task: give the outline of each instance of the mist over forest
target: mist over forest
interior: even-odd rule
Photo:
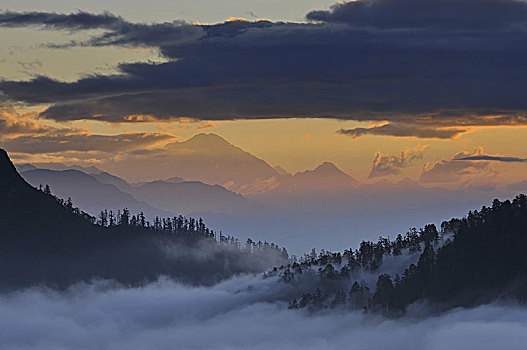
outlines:
[[[165,279],[139,288],[125,288],[106,282],[98,282],[88,285],[75,285],[63,293],[36,287],[0,296],[1,318],[0,339],[2,348],[31,349],[107,348],[118,349],[202,349],[206,348],[223,349],[356,349],[447,349],[461,350],[475,347],[479,349],[523,349],[527,338],[527,309],[515,303],[495,303],[468,309],[454,309],[443,314],[429,313],[433,309],[426,305],[415,305],[406,317],[395,319],[387,319],[375,314],[364,314],[359,311],[347,311],[312,313],[302,310],[288,310],[286,303],[272,300],[277,286],[276,281],[247,276],[237,277],[209,288],[190,288]]]

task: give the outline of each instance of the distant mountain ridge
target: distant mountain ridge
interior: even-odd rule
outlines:
[[[245,195],[251,195],[277,191],[300,192],[332,191],[353,188],[357,181],[330,162],[324,162],[314,169],[296,173],[292,175],[279,166],[272,167],[267,162],[232,144],[220,136],[212,133],[200,133],[187,140],[167,145],[164,157],[156,160],[155,167],[159,179],[167,180],[154,180],[170,183],[182,183],[186,181],[197,181],[210,185],[220,185],[231,191]],[[132,184],[116,176],[95,167],[84,167],[76,165],[69,166],[58,163],[41,163],[37,164],[22,164],[18,166],[21,171],[30,170],[37,168],[47,168],[53,170],[64,170],[73,169],[82,171],[97,178],[100,182],[114,185],[122,191],[133,194],[135,188],[153,181],[141,182]]]
[[[296,173],[293,177],[298,186],[309,187],[307,186],[314,187],[318,186],[323,189],[332,189],[353,188],[357,183],[357,181],[349,175],[345,173],[334,164],[330,162],[326,161],[314,169]]]
[[[234,193],[219,185],[209,185],[199,181],[168,182],[164,181],[154,181],[132,188],[131,193],[137,198],[144,200],[153,205],[167,211],[184,213],[188,214],[192,213],[209,212],[214,214],[219,213],[227,213],[238,212],[244,209],[248,204],[246,200],[242,195]]]
[[[199,181],[212,185],[220,185],[234,192],[241,192],[240,189],[247,188],[265,179],[279,175],[267,162],[232,144],[218,135],[201,133],[194,136],[187,140],[170,144],[166,146],[167,155],[156,163],[157,178],[169,178],[175,176],[182,178],[188,181]]]
[[[70,165],[66,165],[61,163],[34,163],[32,164],[26,163],[24,164],[19,164],[15,165],[17,171],[21,172],[29,170],[42,169],[46,169],[59,171],[66,170],[78,170],[90,175],[103,173],[102,170],[94,166],[90,166],[86,167],[75,164]]]
[[[115,212],[126,207],[134,213],[143,212],[147,218],[170,216],[174,213],[153,207],[150,203],[138,200],[131,194],[123,191],[113,184],[105,183],[98,180],[96,175],[90,175],[78,170],[62,170],[62,171],[43,169],[37,169],[22,172],[21,175],[31,184],[36,187],[47,184],[51,187],[52,193],[62,198],[66,198],[71,197],[74,204],[93,215],[97,215],[102,210],[112,210]]]
[[[44,169],[36,169],[22,172],[22,176],[35,187],[47,184],[51,186],[52,192],[60,197],[66,198],[71,197],[77,205],[93,215],[97,215],[101,209],[115,210],[126,207],[135,213],[141,211],[149,218],[157,216],[169,216],[177,214],[210,213],[232,213],[246,208],[248,204],[244,197],[228,190],[218,185],[210,185],[197,181],[184,181],[179,178],[168,179],[139,184],[130,184],[118,177],[103,171],[98,174],[87,174],[79,170],[67,170],[59,171]]]

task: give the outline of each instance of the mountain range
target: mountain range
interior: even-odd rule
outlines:
[[[276,191],[293,193],[298,192],[311,192],[350,189],[357,185],[357,181],[339,169],[332,162],[324,162],[312,170],[308,170],[291,175],[280,166],[271,167],[268,163],[232,144],[216,134],[207,134],[201,133],[185,141],[173,143],[167,146],[167,155],[161,159],[156,158],[155,170],[158,175],[157,179],[149,182],[158,182],[181,183],[187,181],[197,181],[211,185],[220,185],[231,191],[245,195],[250,195]],[[58,171],[69,170],[79,170],[86,174],[91,175],[101,182],[114,185],[124,192],[131,192],[130,185],[127,181],[93,166],[85,167],[76,164],[68,165],[57,163],[40,163],[36,164],[20,164],[16,166],[20,172],[39,169],[46,169]],[[132,185],[142,185],[147,183],[143,181]]]
[[[127,207],[134,212],[140,208],[148,217],[184,214],[204,218],[214,229],[222,229],[244,237],[249,233],[270,241],[279,241],[287,245],[294,252],[302,252],[318,245],[335,250],[338,246],[358,244],[362,238],[374,238],[385,232],[401,232],[408,229],[408,224],[421,225],[442,220],[477,207],[495,197],[498,193],[466,191],[451,191],[440,188],[423,187],[420,183],[407,179],[395,183],[385,180],[372,184],[359,183],[330,162],[326,162],[313,169],[291,174],[278,167],[272,170],[270,165],[213,134],[200,134],[188,140],[167,147],[165,156],[145,161],[144,166],[162,170],[158,178],[150,181],[131,182],[100,168],[58,164],[18,165],[23,175],[34,186],[49,184],[53,193],[65,198],[71,197],[75,205],[95,216],[103,209],[119,210]],[[500,195],[506,197],[525,190],[525,185],[508,189]],[[38,166],[59,169],[56,177],[48,173],[35,171]],[[169,162],[177,163],[181,173],[170,171]],[[368,220],[379,212],[383,212],[383,220]],[[231,154],[231,162],[221,162],[223,155]],[[329,237],[326,222],[331,222],[333,227]],[[242,182],[221,185],[234,179]],[[238,173],[238,164],[243,170],[243,177]],[[199,162],[203,154],[209,161]]]
[[[164,275],[186,283],[211,285],[237,274],[267,270],[264,277],[272,277],[282,286],[276,300],[292,298],[289,309],[307,308],[312,311],[327,309],[361,309],[394,317],[403,316],[414,303],[432,302],[438,312],[457,307],[470,307],[492,302],[501,298],[525,302],[527,287],[525,247],[527,243],[527,196],[519,195],[512,201],[493,200],[492,206],[469,212],[464,218],[442,222],[440,232],[432,223],[419,230],[412,229],[392,240],[382,237],[376,242],[362,241],[359,248],[337,253],[313,250],[299,259],[287,260],[287,252],[276,245],[248,240],[244,247],[238,240],[211,231],[201,220],[178,218],[157,219],[151,224],[125,210],[116,218],[103,216],[97,221],[70,203],[50,194],[46,186],[42,191],[26,183],[16,170],[5,151],[0,150],[0,272],[1,288],[7,290],[42,284],[56,288],[66,288],[73,283],[100,278],[111,279],[126,285],[140,285]],[[54,171],[26,170],[51,176],[90,176],[76,170]],[[374,276],[378,276],[375,286],[369,281]],[[328,225],[325,232],[331,231],[332,227]],[[81,181],[97,181],[85,178]]]
[[[241,215],[268,212],[257,200],[247,200],[243,195],[257,198],[259,194],[279,195],[288,194],[329,193],[356,188],[357,182],[330,162],[325,162],[312,170],[308,170],[291,175],[279,167],[273,168],[264,161],[253,156],[214,134],[199,134],[188,140],[170,146],[172,162],[186,165],[178,168],[176,173],[167,173],[165,178],[148,182],[130,183],[124,179],[93,166],[87,167],[55,163],[21,164],[17,166],[23,177],[34,186],[49,184],[56,195],[66,198],[70,197],[82,208],[93,215],[104,209],[115,210],[127,207],[133,212],[142,209],[146,216],[163,216],[177,213],[190,214],[199,213]]]

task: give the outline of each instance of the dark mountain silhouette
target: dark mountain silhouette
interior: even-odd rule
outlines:
[[[182,282],[198,284],[211,284],[237,273],[262,270],[286,258],[284,253],[275,246],[261,243],[242,248],[235,239],[219,235],[219,242],[214,238],[214,234],[200,222],[181,218],[157,220],[149,227],[125,210],[117,220],[96,225],[93,218],[50,194],[47,188],[41,191],[26,183],[18,173],[4,150],[0,151],[0,287],[7,289],[42,283],[57,287],[65,287],[74,282],[96,278],[109,278],[125,284],[140,284],[157,278],[161,275],[168,275]]]
[[[121,189],[130,190],[132,187],[122,180],[107,173],[102,173],[98,175],[89,175],[77,170],[68,170],[58,171],[43,169],[26,171],[20,174],[28,182],[35,187],[42,185],[49,185],[53,193],[61,198],[71,198],[74,204],[93,215],[97,215],[101,210],[106,209],[115,211],[127,207],[133,214],[142,211],[147,218],[151,219],[157,216],[172,216],[175,212],[166,211],[157,208],[146,202],[137,200],[129,193],[125,193]],[[106,176],[110,180],[118,185],[103,183],[97,179],[102,176]]]
[[[128,182],[121,178],[111,174],[107,172],[100,172],[102,173],[94,174],[88,174],[100,182],[104,184],[108,184],[114,186],[123,192],[130,193],[130,191],[132,187]]]
[[[84,210],[93,215],[98,214],[101,209],[115,210],[127,207],[134,213],[141,211],[149,218],[157,216],[170,216],[175,214],[208,213],[238,213],[245,212],[255,206],[240,195],[230,191],[218,185],[210,185],[197,181],[185,181],[181,178],[175,177],[161,181],[156,181],[139,184],[131,184],[120,178],[106,172],[89,175],[77,170],[56,171],[44,169],[24,171],[21,175],[31,184],[36,187],[40,185],[48,184],[54,193],[62,198],[71,197],[74,203]]]
[[[66,166],[66,165],[59,163],[38,163],[38,166],[26,163],[27,164],[16,164],[15,166],[18,172],[22,174],[27,171],[36,170],[46,170],[59,171],[74,170],[88,175],[98,180],[100,183],[113,185],[123,192],[130,193],[129,189],[132,186],[126,181],[119,177],[94,167],[85,167],[77,165]],[[33,173],[32,177],[38,177],[37,173]]]
[[[16,169],[19,173],[26,171],[39,169],[39,168],[31,164],[26,163],[24,164],[17,164],[15,165]]]
[[[57,163],[47,162],[49,163],[18,164],[15,166],[19,172],[30,170],[41,169],[46,169],[59,171],[66,170],[76,170],[81,171],[87,174],[98,174],[103,172],[102,170],[94,166],[88,166],[88,167],[77,165],[78,164],[66,165],[61,163]]]

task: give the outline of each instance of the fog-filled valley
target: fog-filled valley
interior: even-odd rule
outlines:
[[[463,350],[468,348],[489,349],[523,349],[527,340],[527,309],[517,304],[500,302],[468,309],[455,309],[442,314],[429,314],[429,305],[415,305],[405,318],[387,319],[378,315],[364,314],[359,311],[334,311],[311,313],[305,310],[288,310],[286,302],[274,300],[276,281],[247,276],[234,278],[209,288],[189,288],[168,280],[163,280],[138,288],[125,288],[106,282],[98,282],[88,285],[76,285],[63,292],[34,288],[0,295],[0,347],[8,349],[259,349],[380,349],[444,349]]]

